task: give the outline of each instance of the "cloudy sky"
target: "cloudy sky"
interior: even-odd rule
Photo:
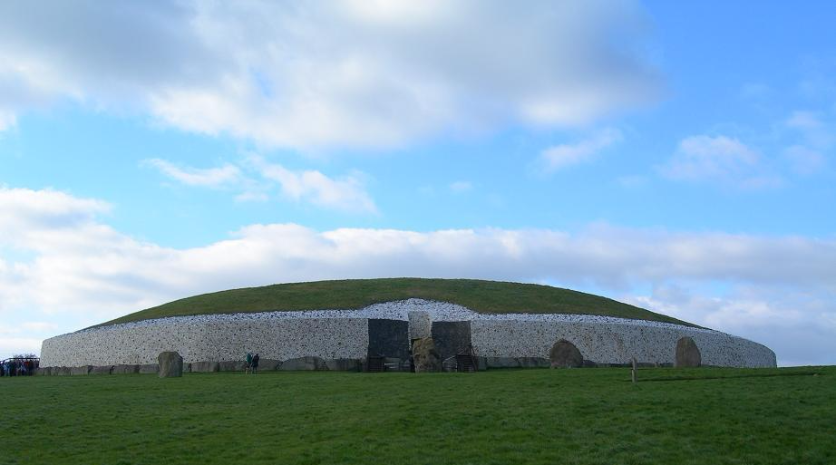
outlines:
[[[597,293],[767,344],[777,353],[779,365],[836,364],[836,36],[832,32],[836,9],[832,2],[448,1],[351,0],[331,2],[96,2],[1,2],[0,16],[0,359],[15,352],[39,352],[41,340],[184,296],[230,288],[321,279],[394,276],[461,277],[544,283]]]

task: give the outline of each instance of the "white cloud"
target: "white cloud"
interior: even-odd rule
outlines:
[[[539,168],[547,172],[551,172],[588,161],[600,151],[622,140],[622,135],[617,129],[609,128],[599,132],[591,138],[582,141],[574,144],[563,144],[551,147],[542,152],[538,160],[539,164]]]
[[[632,1],[535,1],[512,5],[501,1],[414,2],[397,0],[384,2],[152,2],[84,2],[33,5],[2,3],[0,12],[0,111],[7,126],[15,114],[68,97],[98,109],[125,108],[149,112],[174,127],[209,134],[226,133],[272,146],[307,148],[338,145],[387,146],[450,130],[487,130],[508,122],[551,127],[585,124],[609,113],[646,104],[657,97],[660,78],[644,52],[649,20],[639,5]]]
[[[170,162],[156,158],[142,161],[144,164],[155,168],[168,177],[183,184],[191,186],[198,186],[216,188],[240,183],[242,180],[242,174],[236,166],[229,164],[224,164],[222,167],[202,169],[189,167],[180,167]]]
[[[331,178],[316,170],[304,170],[298,171],[290,170],[278,164],[270,163],[259,157],[251,157],[250,162],[262,177],[275,181],[279,184],[283,195],[288,198],[295,201],[307,201],[319,206],[348,212],[377,213],[377,207],[369,195],[365,190],[362,173],[357,172],[338,178]]]
[[[791,168],[797,173],[805,175],[815,174],[821,170],[826,166],[826,157],[820,152],[801,145],[795,145],[786,149],[784,153],[785,158],[789,161]]]
[[[262,157],[253,155],[248,157],[243,168],[227,163],[220,167],[201,169],[190,167],[180,167],[164,160],[158,159],[143,160],[143,164],[154,167],[171,179],[189,186],[236,189],[240,192],[234,198],[240,202],[264,202],[269,200],[271,186],[267,183],[254,179],[255,176],[277,183],[283,196],[291,201],[310,203],[320,207],[358,213],[377,213],[377,208],[364,186],[365,175],[357,171],[338,178],[332,178],[316,170],[307,170],[293,171],[274,163],[269,163]]]
[[[0,133],[4,132],[12,127],[16,125],[16,118],[15,114],[10,111],[0,108]]]
[[[807,111],[794,111],[786,121],[786,126],[803,130],[816,130],[824,126],[823,124],[815,113]]]
[[[455,181],[449,185],[450,190],[455,193],[461,193],[469,191],[473,189],[472,183],[468,181]]]
[[[60,331],[72,330],[176,298],[215,290],[293,281],[394,276],[464,277],[533,282],[550,282],[574,288],[595,288],[608,295],[642,299],[652,307],[688,320],[768,342],[778,350],[779,359],[836,362],[836,328],[826,325],[836,320],[836,240],[786,236],[776,237],[715,233],[686,233],[594,226],[574,234],[550,230],[463,229],[420,232],[385,229],[339,229],[321,232],[293,224],[250,225],[234,232],[228,239],[200,247],[178,249],[136,240],[100,222],[105,203],[51,191],[1,189],[0,200],[0,255],[6,246],[31,252],[27,259],[5,254],[0,262],[0,314],[7,324],[41,321],[60,323]],[[648,286],[667,286],[679,283],[686,292],[648,295],[633,290]],[[808,329],[811,339],[783,339],[788,326],[796,336]],[[687,287],[694,282],[702,286],[697,298],[689,297]],[[735,295],[710,290],[715,284],[735,290]]]
[[[699,182],[713,182],[745,188],[763,188],[776,187],[782,184],[780,177],[768,173],[763,166],[761,154],[737,139],[721,135],[717,136],[698,135],[686,138],[681,141],[676,152],[666,165],[660,168],[661,173],[671,179]]]

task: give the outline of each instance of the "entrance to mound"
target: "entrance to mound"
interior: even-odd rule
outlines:
[[[408,321],[385,319],[368,319],[369,344],[368,348],[367,371],[410,371],[414,365],[412,350],[412,342],[431,337],[434,352],[445,367],[455,370],[475,371],[477,367],[477,360],[473,351],[471,337],[471,323],[467,321],[447,322],[449,321],[431,322],[427,312],[410,312]]]

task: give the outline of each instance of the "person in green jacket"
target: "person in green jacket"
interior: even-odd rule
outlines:
[[[251,371],[253,356],[251,352],[247,352],[246,357],[246,362],[245,371],[246,373],[250,373]]]

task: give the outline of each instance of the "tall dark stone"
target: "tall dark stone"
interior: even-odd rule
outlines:
[[[368,319],[369,339],[369,356],[383,357],[405,359],[409,358],[410,345],[408,329],[409,325],[407,321],[383,319]]]
[[[431,331],[436,351],[443,362],[447,358],[462,354],[468,354],[471,343],[471,325],[470,321],[460,321],[456,322],[442,321],[432,322],[432,327]]]
[[[158,358],[159,370],[159,378],[177,377],[181,377],[183,373],[183,359],[178,352],[172,351],[166,351],[159,354]]]
[[[581,353],[574,344],[564,339],[561,339],[553,345],[549,353],[552,368],[579,368],[583,366],[583,357]]]
[[[692,338],[686,336],[679,339],[676,346],[675,367],[697,367],[701,366],[701,352]]]

